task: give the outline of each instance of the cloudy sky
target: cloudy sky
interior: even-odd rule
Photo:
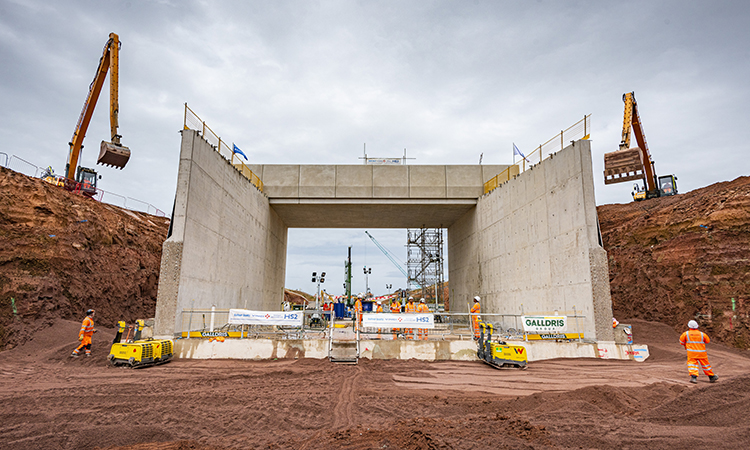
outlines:
[[[747,127],[750,122],[750,2],[742,1],[434,1],[74,1],[0,0],[0,164],[11,155],[11,168],[27,173],[35,170],[19,159],[63,171],[73,131],[109,32],[120,35],[120,133],[133,155],[123,171],[98,166],[101,189],[130,198],[128,207],[143,207],[135,198],[170,213],[175,192],[180,136],[185,102],[226,141],[236,143],[254,163],[357,164],[365,142],[371,156],[400,156],[406,147],[413,164],[474,164],[482,153],[484,164],[510,164],[513,142],[526,153],[590,113],[597,204],[630,201],[631,183],[603,186],[603,154],[617,149],[621,136],[624,92],[635,91],[647,138],[659,174],[677,174],[682,192],[749,174]],[[371,290],[382,294],[387,283],[402,287],[403,277],[360,230],[289,230],[287,287],[312,290],[309,272],[326,270],[328,291],[340,292],[347,245],[353,245],[355,290],[365,290],[361,266],[372,266]],[[81,164],[94,167],[100,141],[109,138],[107,100],[102,98],[91,123]],[[404,261],[405,230],[375,230],[375,237]]]

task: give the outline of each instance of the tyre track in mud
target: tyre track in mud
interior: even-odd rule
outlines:
[[[362,376],[363,370],[358,364],[352,375],[347,377],[342,384],[341,390],[337,398],[337,402],[334,408],[334,417],[332,427],[333,430],[340,430],[354,425],[351,418],[356,398],[356,388],[358,381]]]

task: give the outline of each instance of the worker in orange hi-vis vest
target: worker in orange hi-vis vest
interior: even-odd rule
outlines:
[[[398,298],[394,298],[390,306],[390,312],[398,314],[401,310],[401,306],[399,301]],[[397,336],[401,329],[399,328],[393,328],[392,331],[393,335],[393,339],[397,339]]]
[[[361,296],[358,296],[356,302],[355,300],[354,308],[355,314],[357,318],[356,325],[357,323],[356,329],[361,329],[362,313],[363,309]]]
[[[94,312],[93,308],[86,311],[86,316],[83,321],[79,333],[79,338],[80,344],[71,354],[72,357],[79,357],[81,349],[85,349],[86,356],[91,356],[92,334],[98,331],[94,327],[94,319],[93,321]]]
[[[430,312],[429,308],[426,304],[425,298],[421,298],[416,311],[418,313],[428,313]],[[428,336],[428,329],[421,329],[421,328],[417,330],[419,340],[427,340]]]
[[[480,318],[478,314],[481,312],[480,301],[480,297],[475,295],[474,300],[474,304],[470,310],[473,329],[474,335],[474,339],[478,340],[480,335],[479,327]]]
[[[383,313],[382,301],[377,301],[375,311],[377,313]],[[379,327],[377,331],[378,335],[378,339],[380,339],[380,337],[379,335],[382,331],[381,327],[380,329]]]
[[[708,359],[705,344],[710,342],[709,336],[698,330],[699,324],[694,320],[690,320],[688,323],[689,330],[682,334],[680,338],[680,343],[686,348],[687,354],[687,364],[691,378],[690,382],[696,385],[699,372],[699,367],[703,370],[704,374],[708,376],[711,383],[718,381],[718,376],[714,374]]]
[[[405,313],[416,313],[416,306],[414,303],[414,299],[413,297],[409,297],[407,303],[405,307]],[[404,332],[406,339],[414,339],[414,329],[410,328],[405,328]]]

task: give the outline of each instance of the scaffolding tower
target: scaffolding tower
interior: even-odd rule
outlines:
[[[436,312],[441,302],[445,310],[449,310],[443,294],[444,279],[443,262],[443,248],[444,244],[442,228],[421,228],[419,229],[407,229],[407,258],[408,288],[409,292],[418,291],[422,293],[418,296],[425,299],[428,305],[434,306]]]

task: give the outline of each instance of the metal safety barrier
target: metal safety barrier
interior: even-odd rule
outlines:
[[[191,129],[199,132],[203,139],[207,142],[223,157],[231,163],[233,167],[237,170],[257,188],[263,193],[263,182],[254,172],[241,161],[235,150],[235,145],[229,146],[193,111],[188,106],[185,102],[184,122],[183,129]]]
[[[556,135],[538,147],[516,164],[510,166],[502,172],[486,182],[484,185],[484,193],[487,194],[502,184],[537,164],[547,158],[543,156],[546,152],[548,158],[554,152],[565,148],[566,143],[578,139],[590,139],[590,121],[591,113],[571,126]]]
[[[521,340],[544,339],[571,341],[583,341],[585,337],[583,327],[586,317],[575,312],[560,315],[565,316],[569,330],[563,333],[534,333],[524,331],[523,316],[559,316],[552,312],[539,312],[519,314],[482,313],[478,314],[442,312],[434,313],[434,329],[420,329],[415,325],[410,328],[377,328],[360,326],[356,314],[341,318],[333,317],[334,312],[313,309],[294,311],[305,314],[301,326],[256,325],[237,325],[228,323],[229,310],[221,309],[184,309],[181,314],[181,328],[175,332],[176,337],[189,338],[213,338],[218,336],[230,338],[249,339],[265,338],[270,339],[330,339],[334,320],[336,325],[351,328],[351,332],[357,335],[357,340],[391,340],[395,339],[416,340],[472,340],[476,336],[472,321],[475,317],[480,321],[493,325],[493,340]],[[366,314],[392,314],[387,312]]]

